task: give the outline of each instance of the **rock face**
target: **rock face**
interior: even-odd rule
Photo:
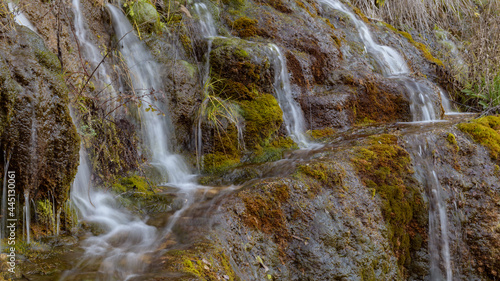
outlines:
[[[365,49],[353,22],[346,15],[313,1],[265,0],[225,0],[205,3],[214,18],[219,37],[207,39],[199,31],[197,15],[189,3],[141,0],[125,9],[158,63],[163,87],[156,97],[173,125],[173,150],[188,155],[193,167],[196,159],[200,161],[201,182],[213,185],[239,185],[208,200],[211,190],[184,214],[163,245],[166,249],[152,265],[152,273],[144,278],[159,280],[223,280],[429,280],[432,274],[430,265],[437,255],[437,272],[446,272],[442,245],[435,249],[430,246],[431,237],[430,226],[433,192],[432,186],[441,188],[447,221],[453,280],[498,280],[500,264],[499,185],[500,121],[495,117],[458,125],[449,123],[415,127],[392,123],[412,120],[409,92],[396,77],[387,77]],[[57,24],[54,13],[39,23],[44,42],[37,34],[17,25],[0,33],[0,114],[1,156],[11,157],[9,170],[16,170],[18,183],[36,199],[54,196],[58,205],[65,201],[78,164],[79,138],[68,111],[68,91],[58,58],[46,46],[57,51],[56,35],[51,32]],[[118,53],[112,51],[107,59],[119,97],[131,102],[113,114],[97,96],[101,89],[86,87],[77,101],[82,138],[100,183],[124,193],[135,193],[138,186],[132,179],[141,179],[140,191],[149,187],[149,175],[142,170],[147,161],[140,153],[148,150],[141,145],[137,103]],[[287,135],[273,83],[277,71],[272,64],[269,43],[276,44],[286,58],[293,98],[301,105],[309,136],[325,143],[325,147],[309,150],[293,151],[296,146]],[[439,60],[433,57],[425,45],[415,42],[411,36],[382,22],[368,19],[356,10],[380,44],[391,46],[403,54],[411,70],[411,79],[438,81],[444,71]],[[106,1],[82,1],[92,39],[103,50],[112,49],[118,39],[110,31],[109,17],[103,8]],[[85,63],[77,56],[76,45],[71,38],[71,12],[61,19],[62,60],[67,71],[84,73]],[[27,10],[33,19],[41,19],[52,4],[36,0]],[[437,115],[442,115],[439,97],[434,97]],[[162,206],[162,210],[174,211],[178,202]],[[86,76],[74,74],[73,82]],[[437,183],[431,180],[436,173]]]
[[[367,131],[336,135],[336,143],[315,152],[306,153],[284,160],[270,172],[266,164],[261,165],[262,171],[268,171],[265,179],[254,180],[242,185],[240,189],[220,197],[217,201],[218,209],[207,212],[204,206],[198,206],[193,212],[193,216],[198,216],[198,222],[207,221],[207,226],[184,224],[178,232],[201,230],[202,234],[194,241],[205,241],[187,251],[168,252],[165,257],[169,262],[167,269],[191,274],[205,280],[212,276],[235,276],[230,280],[264,280],[268,278],[281,280],[429,280],[431,256],[442,252],[429,246],[429,208],[435,208],[430,199],[433,195],[431,173],[435,172],[442,189],[448,225],[453,280],[495,280],[497,274],[500,212],[498,210],[500,169],[483,147],[477,145],[470,137],[452,125],[434,125],[416,130],[398,126],[398,134],[379,134],[392,128],[374,128],[369,137],[361,137]],[[223,255],[230,268],[216,263],[204,268],[202,260],[211,261]],[[444,272],[444,260],[440,260],[440,270]],[[186,259],[192,261],[191,265],[186,264]]]
[[[52,53],[46,48],[42,39],[36,34],[27,28],[15,25],[12,29],[2,32],[0,36],[0,51],[1,55],[0,66],[1,115],[2,123],[1,127],[2,153],[6,159],[10,158],[9,170],[16,171],[16,179],[19,193],[28,192],[31,198],[54,198],[59,206],[67,198],[70,185],[76,172],[78,162],[79,138],[70,116],[68,92],[57,56]],[[2,158],[2,164],[6,164]]]

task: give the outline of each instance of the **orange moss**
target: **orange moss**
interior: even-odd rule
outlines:
[[[238,18],[233,24],[233,28],[238,32],[239,36],[243,38],[248,37],[252,37],[257,35],[258,30],[256,26],[258,22],[257,20],[252,19],[243,16],[243,17]]]
[[[409,103],[398,93],[391,93],[381,89],[379,85],[377,85],[375,81],[365,81],[363,84],[365,90],[363,94],[359,95],[354,103],[356,124],[363,124],[377,122],[391,122],[397,120],[406,120],[410,114],[409,113]]]
[[[255,229],[257,229],[265,233],[274,235],[276,240],[281,244],[289,240],[290,234],[288,230],[286,217],[282,209],[282,204],[286,203],[290,197],[289,193],[290,191],[288,185],[281,183],[270,183],[264,182],[255,186],[251,189],[247,189],[239,193],[238,195],[243,201],[247,210],[243,216],[245,224]]]
[[[417,232],[420,236],[425,235],[424,227],[418,227],[417,217],[422,217],[425,212],[425,207],[420,194],[415,187],[416,183],[412,176],[413,172],[411,168],[411,159],[409,155],[397,142],[397,137],[392,135],[381,135],[371,137],[368,139],[365,147],[360,147],[356,149],[356,155],[352,160],[362,180],[367,187],[374,190],[380,197],[382,201],[381,211],[388,225],[389,233],[389,238],[394,252],[398,258],[398,264],[401,266],[407,266],[410,262],[410,249],[411,245],[410,240],[416,237]]]

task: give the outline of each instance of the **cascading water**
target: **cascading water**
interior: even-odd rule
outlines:
[[[30,221],[31,217],[30,210],[29,195],[29,191],[25,191],[24,197],[25,201],[24,200],[25,206],[24,204],[25,222],[26,238],[26,242],[29,244],[31,242],[30,237]]]
[[[152,164],[169,177],[164,179],[172,186],[184,191],[184,205],[172,216],[166,229],[161,235],[155,227],[148,225],[143,221],[119,207],[112,194],[94,189],[91,183],[91,175],[85,151],[82,146],[80,150],[80,164],[71,191],[71,201],[77,211],[79,220],[96,224],[102,229],[103,234],[89,237],[81,244],[85,251],[85,257],[74,270],[66,272],[61,279],[67,279],[74,275],[76,271],[100,260],[98,277],[103,279],[126,280],[144,271],[147,265],[142,261],[156,250],[161,237],[170,231],[171,227],[180,216],[182,212],[188,208],[191,201],[190,193],[198,187],[192,181],[194,176],[189,173],[187,166],[181,157],[173,154],[168,151],[167,133],[168,129],[163,118],[156,114],[142,109],[142,119],[144,126],[145,145],[150,148],[152,156]],[[161,88],[157,76],[158,70],[154,61],[149,53],[133,33],[128,33],[133,30],[127,19],[118,8],[108,5],[109,10],[112,16],[117,36],[120,40],[122,54],[129,68],[133,81],[133,86],[137,94],[147,105],[156,106],[147,89],[155,90]],[[79,14],[75,23],[84,29],[80,7],[76,5],[75,12]],[[85,32],[82,32],[82,40],[85,40]],[[92,50],[92,45],[88,42],[87,47]],[[75,0],[74,4],[80,4]]]
[[[445,199],[446,193],[437,176],[435,167],[432,160],[434,149],[428,146],[435,141],[426,137],[415,137],[407,140],[408,147],[408,151],[412,152],[415,162],[416,177],[427,188],[426,191],[429,207],[429,236],[428,247],[430,262],[430,280],[435,281],[439,281],[444,280],[449,281],[453,281],[453,271],[451,259],[449,226],[447,212],[447,205]]]
[[[119,43],[121,53],[131,73],[132,84],[136,94],[142,101],[146,105],[141,107],[141,115],[145,145],[150,151],[152,157],[151,162],[163,175],[169,175],[163,180],[167,183],[181,189],[191,189],[196,186],[193,182],[194,175],[190,173],[189,169],[182,157],[169,151],[169,136],[172,133],[168,125],[167,117],[152,112],[147,112],[146,109],[149,106],[161,108],[161,104],[155,101],[153,95],[162,89],[157,63],[155,62],[150,53],[141,41],[137,38],[133,32],[133,28],[126,17],[121,10],[111,5],[108,5],[116,35],[121,40]]]
[[[283,112],[283,117],[286,127],[288,133],[297,144],[302,148],[306,148],[311,147],[312,144],[304,133],[305,133],[305,120],[301,108],[293,98],[289,78],[289,76],[286,65],[286,61],[279,48],[275,44],[270,44],[270,49],[272,53],[271,59],[272,59],[275,71],[274,89],[275,89],[279,105]]]
[[[81,9],[81,5],[80,0],[74,0],[72,1],[74,12],[74,18],[75,34],[81,47],[83,51],[84,57],[89,61],[91,68],[92,66],[91,72],[96,68],[95,73],[95,77],[98,82],[102,83],[105,90],[104,92],[108,94],[107,98],[111,100],[111,104],[114,104],[117,95],[115,90],[112,84],[111,78],[103,61],[103,57],[99,49],[92,43],[85,26],[84,18]]]
[[[368,28],[364,22],[356,17],[353,13],[337,0],[319,0],[333,8],[340,11],[348,15],[356,27],[367,50],[378,63],[381,66],[383,74],[388,77],[395,79],[405,87],[410,95],[411,103],[410,107],[413,117],[413,121],[435,121],[437,117],[430,94],[436,93],[435,86],[428,81],[418,81],[408,76],[410,71],[404,59],[392,48],[375,43]],[[430,240],[429,245],[429,250],[431,257],[431,280],[442,280],[440,266],[440,261],[444,261],[444,269],[447,281],[452,281],[452,276],[451,261],[449,245],[447,225],[446,207],[441,195],[441,186],[434,171],[432,170],[421,176],[427,179],[428,186],[430,190],[429,231]],[[446,103],[446,97],[439,91],[440,98]],[[425,166],[430,167],[428,161],[422,160]],[[418,146],[421,152],[422,146]]]
[[[433,121],[438,119],[438,116],[435,112],[432,100],[430,94],[436,92],[432,87],[425,85],[426,82],[417,81],[409,76],[410,70],[404,58],[395,50],[387,46],[381,45],[375,42],[367,25],[361,20],[356,17],[354,13],[350,11],[347,7],[337,0],[319,0],[334,9],[342,12],[348,15],[358,31],[361,39],[367,50],[380,66],[384,75],[394,79],[406,87],[410,96],[413,121]]]
[[[320,0],[332,8],[347,14],[354,24],[367,50],[372,56],[382,67],[384,74],[388,76],[403,74],[408,74],[409,69],[403,57],[396,51],[390,47],[378,44],[374,40],[368,27],[363,21],[358,19],[346,6],[336,0]]]
[[[28,19],[16,5],[10,2],[8,4],[9,11],[14,14],[14,20],[15,20],[17,24],[28,27],[30,29],[35,32],[37,32],[37,30],[31,23]]]
[[[211,14],[208,9],[206,5],[203,3],[195,3],[194,6],[196,12],[199,18],[199,22],[203,36],[206,38],[213,37],[217,36],[217,33],[214,21]]]
[[[438,179],[434,170],[431,173],[430,185],[431,189],[430,200],[431,201],[429,213],[429,231],[430,235],[429,240],[429,248],[433,248],[436,249],[441,248],[441,256],[438,251],[430,251],[431,257],[431,281],[444,280],[439,266],[439,262],[441,258],[444,262],[444,266],[446,275],[445,281],[452,281],[452,274],[450,250],[448,234],[448,221],[446,211],[446,205],[443,199],[442,192],[442,187]]]
[[[120,209],[113,195],[109,193],[94,189],[91,183],[91,175],[85,151],[82,146],[80,150],[80,164],[71,189],[70,198],[73,205],[77,211],[79,220],[96,224],[101,227],[104,233],[100,235],[90,237],[83,241],[81,245],[85,250],[84,258],[77,267],[82,266],[94,259],[102,258],[99,269],[99,273],[105,279],[124,280],[145,269],[145,263],[141,262],[145,255],[154,250],[157,242],[158,234],[155,227],[147,225],[141,220]],[[62,280],[74,275],[75,271],[69,271],[62,276]]]

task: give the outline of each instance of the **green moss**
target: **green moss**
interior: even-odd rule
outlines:
[[[164,24],[160,20],[160,16],[155,7],[149,0],[139,0],[137,1],[129,1],[124,4],[126,11],[127,15],[133,24],[139,29],[143,31],[148,33],[155,32],[159,33],[165,28]]]
[[[447,138],[448,143],[452,145],[457,145],[457,142],[455,137],[452,133],[448,133]]]
[[[112,183],[112,188],[116,193],[133,192],[139,197],[145,197],[154,194],[148,182],[143,176],[133,175],[128,177],[124,177],[118,180],[113,185]]]
[[[474,140],[484,146],[488,149],[490,153],[490,157],[495,160],[500,160],[500,116],[488,116],[482,118],[476,119],[468,123],[462,123],[457,125],[458,129],[469,134]]]
[[[333,136],[336,132],[333,128],[328,127],[324,127],[326,128],[309,131],[308,130],[309,135],[314,139],[322,139]]]
[[[240,49],[235,52],[237,56],[244,59],[249,58],[249,55],[247,51],[243,49]]]
[[[397,143],[397,138],[392,135],[381,135],[369,138],[365,147],[360,147],[356,149],[355,156],[352,160],[364,184],[369,188],[373,188],[380,197],[382,201],[381,211],[388,225],[389,237],[388,237],[394,252],[398,258],[398,265],[402,267],[409,265],[410,259],[410,240],[414,238],[417,233],[425,232],[424,228],[418,224],[418,218],[426,213],[421,196],[415,187],[416,183],[412,176],[411,161],[409,154],[401,147]]]
[[[258,21],[244,16],[237,19],[237,20],[233,22],[233,28],[238,32],[239,36],[243,38],[256,36],[258,31],[257,26]]]
[[[293,141],[290,137],[285,138],[281,137],[278,137],[266,147],[257,146],[253,157],[250,162],[253,163],[259,163],[276,161],[282,159],[283,153],[286,149],[287,150],[294,148],[299,148]]]
[[[353,11],[366,23],[369,24],[370,22],[368,18],[364,15],[360,9],[356,7],[352,7]]]
[[[230,168],[234,167],[239,164],[240,160],[239,156],[229,155],[222,152],[217,152],[215,153],[211,153],[203,155],[203,165],[204,173],[213,174],[219,174],[225,171]]]
[[[168,271],[177,271],[190,274],[203,280],[216,281],[221,280],[221,276],[227,276],[227,280],[239,280],[239,279],[232,268],[229,258],[223,249],[219,249],[208,243],[200,242],[195,244],[187,250],[169,250],[163,258],[166,262]]]
[[[277,132],[283,121],[282,116],[282,112],[276,99],[271,94],[262,94],[253,100],[247,101],[241,101],[240,104],[243,111],[242,114],[246,122],[245,131],[245,143],[250,148],[256,148],[258,145],[263,146],[267,146],[271,139]]]
[[[188,55],[193,54],[193,51],[192,42],[189,36],[183,33],[180,33],[179,36],[180,41],[185,51]]]
[[[246,3],[246,0],[222,0],[223,3],[227,5],[236,10],[239,10],[245,7]]]
[[[384,22],[382,22],[383,25],[389,29],[393,31],[398,33],[404,37],[412,44],[418,49],[419,49],[423,56],[429,61],[441,66],[445,66],[444,65],[441,60],[438,59],[433,56],[428,48],[425,44],[418,42],[417,42],[413,39],[412,35],[406,32],[398,30],[389,24]]]

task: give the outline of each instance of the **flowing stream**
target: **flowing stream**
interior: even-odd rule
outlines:
[[[91,40],[89,33],[85,25],[83,13],[82,13],[80,0],[72,0],[74,12],[74,18],[75,34],[77,38],[86,60],[88,60],[91,68],[89,74],[95,69],[95,81],[103,84],[104,92],[107,93],[107,97],[113,106],[117,95],[112,83],[111,79],[106,66],[103,60],[104,57],[101,52]]]
[[[324,3],[334,9],[342,12],[348,15],[358,31],[361,39],[367,50],[378,63],[381,67],[384,75],[395,79],[401,83],[409,91],[411,103],[410,107],[413,117],[413,121],[434,121],[438,119],[431,97],[431,95],[439,95],[439,99],[444,100],[445,109],[451,110],[446,98],[440,89],[436,91],[436,86],[428,81],[418,81],[409,76],[410,71],[403,57],[395,50],[387,46],[380,45],[373,39],[368,27],[362,20],[357,18],[353,13],[337,0],[320,0]],[[452,273],[450,251],[448,233],[448,224],[446,212],[446,205],[442,197],[441,186],[434,170],[430,170],[422,176],[426,180],[429,191],[429,234],[430,238],[429,247],[429,252],[431,256],[431,280],[452,280]],[[441,274],[440,264],[442,260],[445,273]],[[426,160],[424,165],[429,169],[433,166]],[[422,145],[419,145],[420,155],[422,158]]]
[[[413,153],[415,161],[416,176],[418,180],[426,186],[426,193],[428,198],[429,208],[429,238],[428,247],[430,262],[430,280],[435,281],[439,281],[444,280],[449,281],[453,281],[453,272],[450,249],[450,238],[448,217],[447,214],[446,193],[437,176],[435,167],[432,160],[433,156],[432,149],[428,144],[433,142],[432,138],[420,136],[409,139],[409,147],[408,151]]]
[[[308,138],[305,134],[305,119],[302,110],[298,104],[293,98],[289,78],[288,69],[287,71],[286,61],[279,48],[279,47],[274,44],[270,44],[270,49],[272,53],[271,58],[275,71],[275,79],[273,84],[281,110],[283,111],[283,117],[288,134],[293,138],[294,142],[298,144],[300,148],[310,148],[315,146]]]
[[[120,51],[128,67],[132,81],[132,85],[137,96],[143,103],[140,110],[145,147],[149,149],[152,164],[163,176],[163,184],[175,189],[183,204],[169,219],[168,225],[163,229],[159,231],[154,227],[146,224],[144,220],[137,218],[122,208],[111,193],[102,191],[93,187],[91,181],[91,174],[86,153],[82,146],[80,150],[80,164],[71,191],[71,201],[77,211],[79,220],[99,226],[103,234],[90,236],[80,244],[85,250],[85,256],[73,270],[65,272],[61,279],[66,281],[97,266],[97,278],[107,280],[127,280],[144,272],[147,266],[146,260],[156,251],[162,238],[171,232],[172,227],[193,201],[193,193],[202,187],[194,183],[194,178],[181,156],[171,153],[169,149],[170,128],[163,115],[146,109],[158,108],[160,110],[161,106],[153,96],[157,91],[161,91],[161,83],[158,78],[158,69],[155,62],[145,47],[133,33],[133,29],[128,20],[120,10],[112,5],[108,5],[117,37],[120,38]],[[75,7],[75,12],[81,13],[78,18],[82,19],[81,10]],[[74,24],[84,26],[81,21],[76,20]],[[92,46],[91,42],[86,43],[81,45]]]
[[[8,7],[10,11],[10,12],[14,14],[14,19],[17,24],[28,27],[30,29],[35,32],[37,32],[37,30],[31,23],[18,6],[11,2],[8,2]]]
[[[392,78],[402,84],[407,90],[411,103],[411,109],[414,122],[429,121],[434,121],[439,119],[433,104],[432,95],[437,95],[437,91],[432,88],[436,88],[427,81],[418,81],[409,76],[410,70],[405,60],[397,51],[390,47],[378,44],[373,38],[368,26],[343,4],[337,0],[319,0],[334,9],[347,14],[357,29],[361,39],[372,58],[376,60],[381,69],[384,76]]]

